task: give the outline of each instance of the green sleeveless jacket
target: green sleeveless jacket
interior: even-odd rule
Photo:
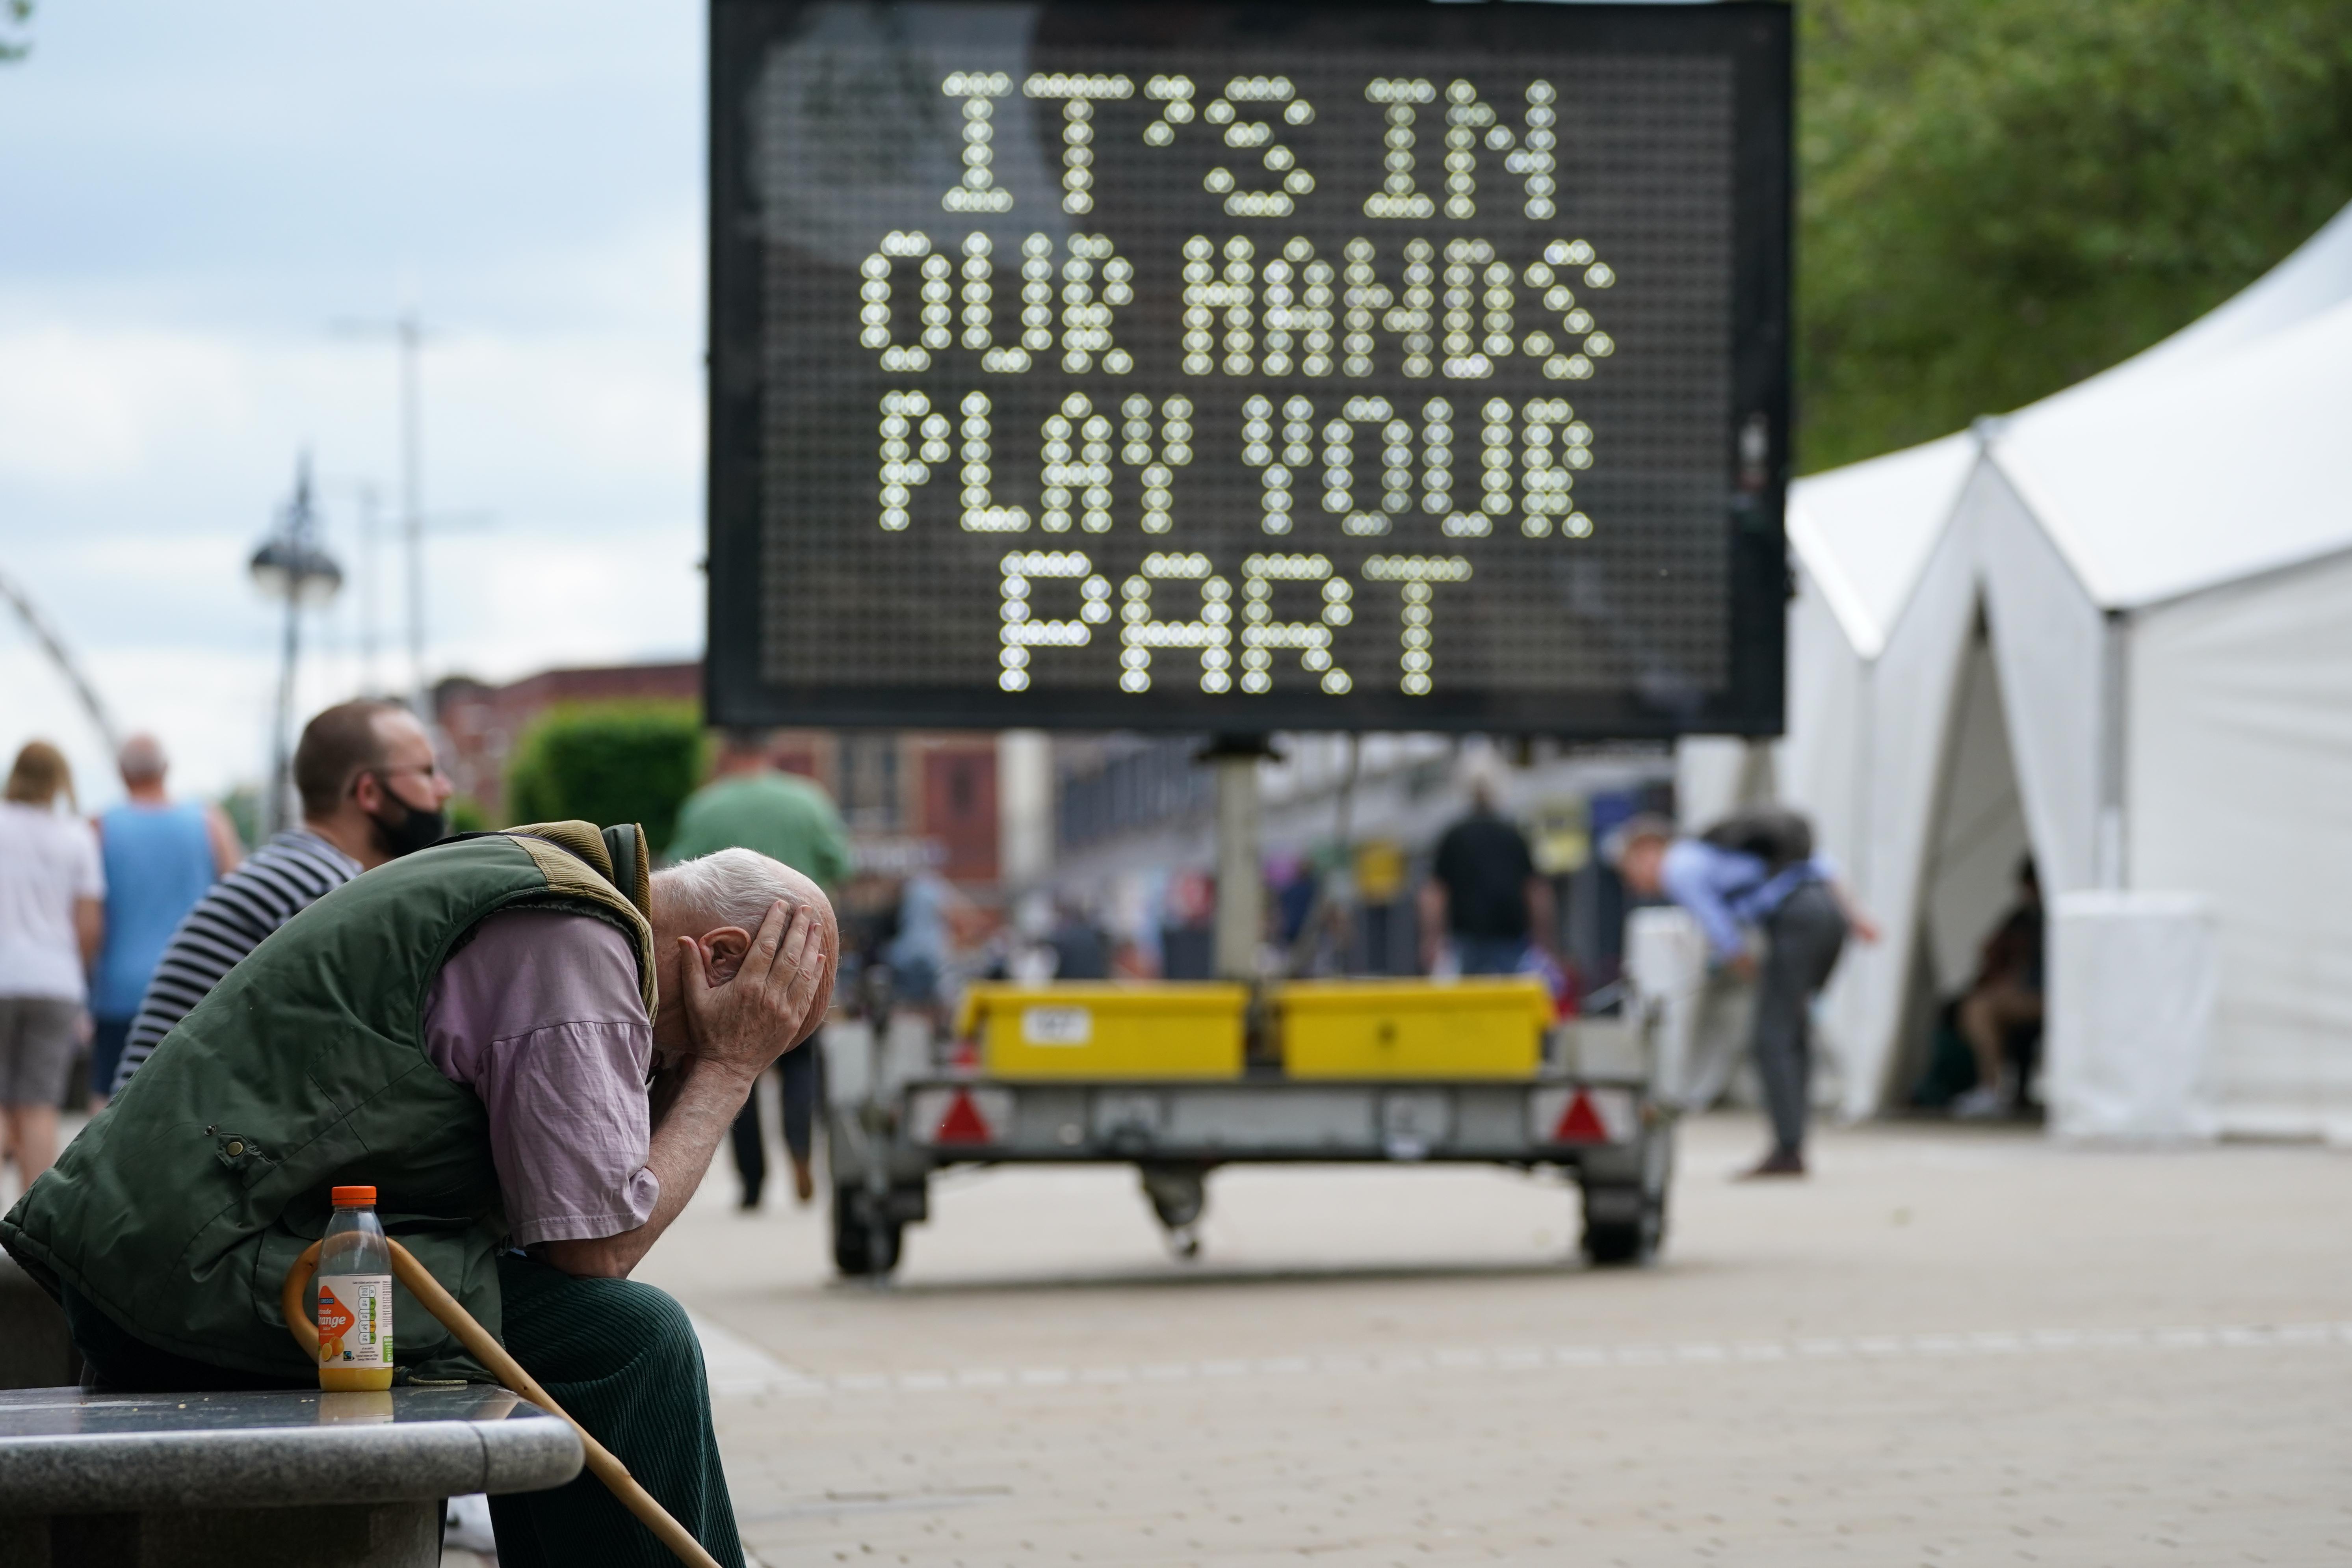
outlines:
[[[0,1243],[51,1290],[67,1284],[136,1338],[165,1351],[221,1366],[300,1379],[313,1369],[289,1334],[278,1302],[289,1267],[327,1227],[333,1184],[374,1184],[381,1221],[494,1336],[502,1331],[495,1259],[508,1235],[484,1109],[471,1089],[445,1079],[425,1053],[424,1006],[442,963],[484,918],[511,909],[551,909],[605,918],[632,939],[649,1017],[656,1003],[643,832],[570,822],[465,837],[385,864],[326,895],[263,942],[173,1029],[126,1088],[0,1221]],[[394,1297],[394,1361],[412,1376],[488,1380],[443,1328],[403,1289]]]

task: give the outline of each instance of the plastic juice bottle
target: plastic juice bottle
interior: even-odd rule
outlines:
[[[373,1186],[339,1186],[332,1189],[333,1214],[321,1247],[315,1283],[315,1320],[320,1340],[320,1386],[334,1393],[379,1391],[390,1388],[394,1373],[392,1307],[393,1283],[390,1248],[373,1209],[376,1194]]]

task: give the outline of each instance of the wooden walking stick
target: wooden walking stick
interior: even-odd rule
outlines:
[[[688,1568],[722,1568],[714,1557],[635,1480],[623,1462],[604,1447],[552,1399],[400,1243],[389,1241],[394,1274],[425,1309],[457,1338],[467,1352],[513,1391],[572,1426],[583,1446],[587,1468]],[[316,1268],[322,1243],[314,1243],[294,1262],[281,1290],[281,1309],[290,1333],[314,1363],[318,1353],[318,1335],[308,1310],[307,1290]]]

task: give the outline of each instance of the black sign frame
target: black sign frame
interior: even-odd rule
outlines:
[[[748,209],[748,139],[741,108],[771,45],[792,35],[807,0],[713,0],[710,16],[709,279],[707,716],[721,725],[1198,731],[1240,734],[1288,731],[1436,731],[1547,735],[1577,740],[1664,739],[1688,732],[1772,736],[1784,731],[1787,568],[1783,510],[1790,461],[1790,300],[1792,279],[1792,17],[1780,0],[1730,0],[1716,5],[1432,3],[1354,4],[1044,5],[1056,41],[1121,41],[1203,12],[1246,12],[1249,27],[1276,38],[1298,17],[1345,10],[1376,33],[1400,23],[1441,47],[1507,47],[1519,37],[1544,47],[1720,55],[1732,70],[1735,193],[1732,210],[1731,419],[1724,525],[1728,682],[1716,689],[1516,692],[1447,690],[1419,698],[1362,685],[1343,697],[1306,691],[1214,696],[1169,684],[1142,699],[1116,689],[1003,691],[984,686],[858,687],[773,684],[761,679],[762,471],[762,244]]]

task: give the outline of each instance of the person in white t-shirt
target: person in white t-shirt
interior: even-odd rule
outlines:
[[[75,806],[69,766],[54,744],[34,740],[20,751],[8,777],[0,810],[0,1124],[7,1134],[2,1152],[15,1161],[21,1184],[27,1186],[52,1164],[57,1152],[58,1109],[73,1063],[77,1035],[87,995],[87,972],[102,941],[105,886],[97,837],[85,820],[55,810],[59,793]]]

